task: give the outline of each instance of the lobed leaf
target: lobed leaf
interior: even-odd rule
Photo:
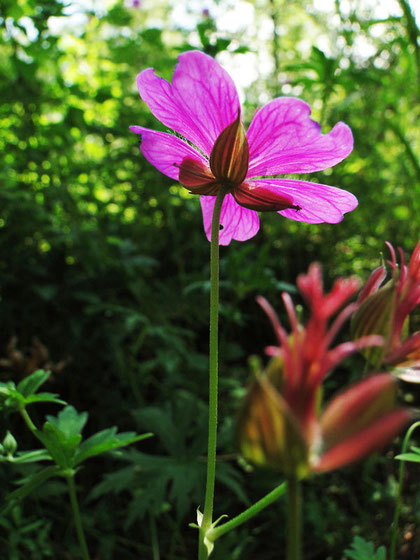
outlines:
[[[34,394],[43,383],[48,379],[50,375],[50,371],[40,370],[36,370],[35,372],[28,376],[23,379],[17,386],[17,391],[25,398],[30,396]]]
[[[82,443],[76,453],[74,464],[77,465],[89,458],[118,448],[124,447],[152,436],[152,433],[148,433],[140,435],[133,432],[125,432],[117,434],[117,427],[111,427],[95,434]]]

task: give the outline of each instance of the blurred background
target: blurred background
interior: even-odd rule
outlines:
[[[357,274],[363,279],[380,263],[386,239],[410,254],[420,236],[420,138],[418,124],[420,113],[420,8],[415,0],[138,0],[113,1],[0,0],[0,381],[19,380],[42,365],[53,372],[47,388],[90,416],[86,434],[113,425],[125,430],[154,431],[155,437],[113,457],[94,460],[78,476],[83,514],[93,558],[187,560],[195,558],[195,508],[203,502],[206,442],[209,244],[204,236],[199,199],[157,171],[140,155],[138,137],[127,129],[134,124],[164,130],[139,97],[135,84],[136,73],[151,66],[169,81],[180,52],[198,48],[215,57],[233,76],[244,104],[244,122],[249,123],[257,107],[280,95],[300,97],[312,105],[314,117],[327,133],[339,120],[351,125],[356,143],[353,153],[333,170],[300,177],[348,189],[358,197],[360,206],[337,225],[308,225],[264,213],[260,233],[250,241],[221,248],[221,412],[216,513],[233,516],[281,482],[280,476],[250,467],[236,456],[235,421],[248,376],[247,359],[274,342],[269,324],[254,300],[261,293],[282,313],[280,294],[286,289],[299,301],[293,284],[314,259],[322,263],[327,288],[337,276]],[[305,484],[305,560],[340,560],[355,534],[386,545],[392,520],[397,468],[391,448],[383,455]],[[65,485],[53,480],[0,517],[0,537],[5,559],[77,559],[77,543],[66,515]],[[213,559],[266,560],[284,558],[284,503],[280,502],[243,527],[219,540]],[[420,520],[420,490],[415,484],[415,465],[408,465],[401,526],[403,536],[398,558],[411,560],[420,554],[420,541],[413,528]],[[327,381],[330,393],[362,375],[364,363],[356,356]],[[10,428],[23,449],[35,446],[19,419],[11,417],[2,421],[0,439]],[[0,464],[3,496],[29,470]],[[32,411],[38,425],[57,408],[50,405]]]

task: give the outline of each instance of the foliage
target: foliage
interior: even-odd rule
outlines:
[[[395,459],[412,462],[420,462],[420,448],[415,446],[411,446],[411,452],[401,454],[396,456]]]
[[[373,543],[366,540],[356,535],[352,543],[352,549],[345,550],[346,558],[353,560],[386,560],[386,551],[383,546],[379,547],[375,553],[375,548]]]

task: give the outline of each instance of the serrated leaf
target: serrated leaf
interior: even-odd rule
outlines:
[[[73,406],[67,406],[62,410],[60,411],[56,417],[51,416],[47,416],[48,423],[59,429],[65,436],[69,437],[78,434],[80,434],[88,418],[88,413],[86,412],[78,413]]]
[[[54,465],[45,468],[34,475],[30,476],[28,481],[22,486],[16,490],[10,493],[6,498],[8,501],[16,499],[21,499],[25,497],[51,477],[58,475],[60,470],[56,465]]]
[[[56,394],[44,392],[45,393],[40,393],[29,395],[29,396],[25,398],[25,404],[30,404],[36,402],[51,402],[59,404],[66,405],[67,403],[61,399],[59,398],[58,394]]]
[[[50,375],[50,372],[43,370],[38,370],[33,373],[27,377],[22,380],[17,386],[17,390],[22,396],[26,398],[35,393],[42,384],[47,380]]]
[[[355,536],[352,543],[352,549],[345,550],[345,553],[350,560],[386,560],[386,549],[382,546],[375,552],[374,544],[368,540],[367,542],[363,537]]]
[[[148,433],[140,435],[133,432],[125,432],[117,434],[117,427],[112,427],[93,435],[81,444],[76,454],[74,464],[76,465],[91,457],[122,447],[123,447],[152,436],[154,434]]]

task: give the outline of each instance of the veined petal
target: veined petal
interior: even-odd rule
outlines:
[[[254,185],[253,180],[240,184],[234,188],[233,195],[237,203],[244,207],[257,211],[278,211],[293,207],[293,203],[291,199],[272,189],[267,189],[262,186]],[[295,210],[299,209],[296,205]]]
[[[255,236],[259,229],[259,219],[256,212],[242,207],[238,205],[231,194],[227,194],[225,198],[222,206],[220,222],[223,227],[219,233],[219,245],[229,245],[232,239],[239,241],[245,241]],[[211,226],[215,197],[209,196],[201,196],[200,200],[203,214],[203,224],[206,235],[209,241],[211,240]]]
[[[327,169],[337,164],[350,154],[353,148],[353,136],[350,128],[342,122],[337,123],[328,134],[322,134],[320,125],[309,118],[311,111],[310,106],[301,100],[294,98],[282,97],[273,100],[256,113],[247,133],[250,152],[250,159],[247,177],[256,177],[266,175],[311,172]]]
[[[140,97],[145,101],[156,118],[170,128],[181,134],[209,156],[215,141],[224,128],[234,121],[238,113],[240,106],[236,88],[230,76],[213,58],[199,51],[190,51],[180,55],[178,64],[175,69],[172,84],[156,76],[152,67],[138,74],[137,81]]]
[[[310,223],[339,223],[343,218],[343,214],[352,210],[358,205],[357,200],[354,195],[344,190],[331,186],[304,181],[288,179],[257,179],[252,181],[253,185],[263,187],[288,198],[292,200],[294,206],[298,206],[299,210],[292,208],[279,211],[279,213],[285,217],[298,221]]]
[[[137,126],[131,126],[130,130],[141,135],[141,144],[140,148],[145,158],[161,172],[175,180],[179,180],[179,169],[184,159],[191,158],[208,166],[207,161],[201,154],[176,136],[166,133],[160,132]]]
[[[410,413],[407,409],[397,409],[372,423],[369,427],[362,430],[334,446],[319,458],[312,466],[312,470],[316,472],[323,472],[342,467],[356,461],[388,444],[409,421],[412,417]]]

